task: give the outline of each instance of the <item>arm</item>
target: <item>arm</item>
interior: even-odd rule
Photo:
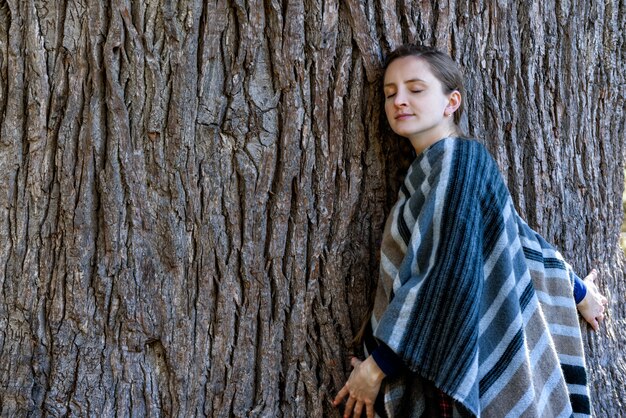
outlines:
[[[401,358],[383,342],[379,342],[378,346],[371,354],[378,367],[382,370],[386,377],[394,377],[405,367]]]
[[[587,288],[583,280],[576,275],[572,272],[569,272],[574,276],[573,287],[573,292],[575,303],[578,304],[585,298],[587,292]]]

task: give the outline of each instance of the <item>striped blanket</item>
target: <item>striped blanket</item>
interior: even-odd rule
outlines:
[[[422,386],[426,379],[456,400],[455,413],[462,416],[505,417],[551,417],[590,416],[590,407],[581,335],[572,289],[573,273],[560,254],[518,216],[496,164],[484,147],[476,141],[457,138],[446,138],[434,144],[419,155],[410,168],[385,228],[381,254],[381,272],[372,319],[373,336],[388,345],[408,366],[407,372],[384,383],[385,408],[390,417],[420,417],[425,401]]]

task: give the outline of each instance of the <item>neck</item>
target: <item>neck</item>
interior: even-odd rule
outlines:
[[[458,133],[456,127],[449,127],[451,128],[444,131],[438,132],[434,132],[430,134],[422,134],[418,136],[414,136],[407,138],[410,140],[413,147],[417,156],[421,153],[427,148],[442,139],[449,137],[456,136]]]

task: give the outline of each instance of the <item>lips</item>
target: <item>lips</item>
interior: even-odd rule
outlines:
[[[396,120],[404,120],[409,118],[413,116],[413,114],[400,113],[402,114],[397,114],[395,117]]]

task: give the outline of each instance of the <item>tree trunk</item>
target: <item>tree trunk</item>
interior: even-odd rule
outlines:
[[[377,277],[378,247],[384,221],[409,160],[405,145],[385,129],[379,81],[381,57],[405,40],[438,45],[463,66],[468,86],[466,130],[486,144],[501,166],[522,216],[565,254],[581,275],[594,266],[601,270],[600,287],[611,298],[610,313],[600,332],[593,333],[583,324],[596,415],[616,416],[624,407],[626,359],[619,347],[626,344],[623,257],[617,244],[622,216],[624,109],[624,4],[618,0],[525,2],[301,0],[65,1],[0,0],[0,416],[227,416],[300,417],[340,416],[328,403],[347,377],[351,340],[370,302]]]

